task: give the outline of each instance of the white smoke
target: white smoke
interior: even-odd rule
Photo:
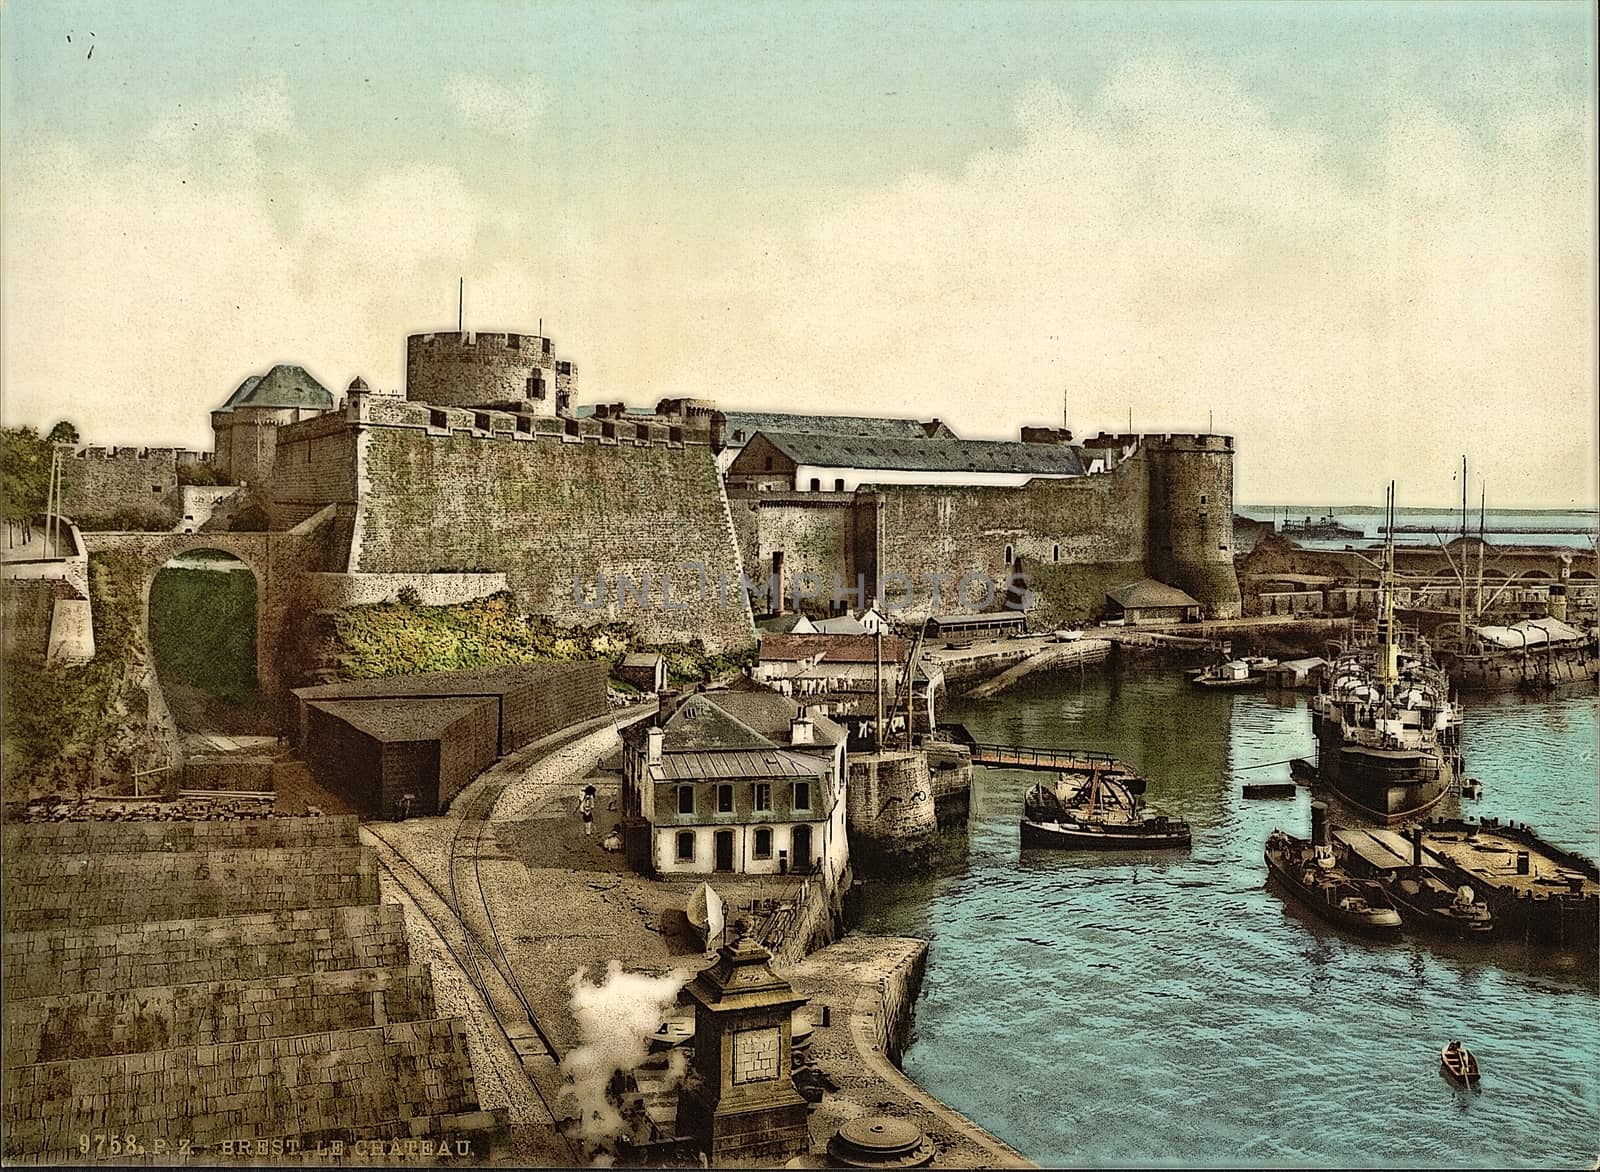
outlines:
[[[562,1060],[562,1072],[569,1081],[565,1093],[572,1098],[579,1121],[578,1134],[589,1152],[607,1149],[630,1128],[610,1090],[617,1076],[631,1074],[647,1059],[649,1040],[672,1009],[688,977],[673,975],[656,977],[624,971],[619,960],[611,960],[602,982],[590,983],[587,969],[578,970],[569,981],[572,989],[571,1008],[583,1041]],[[669,1063],[669,1073],[681,1077],[684,1063],[678,1054]]]

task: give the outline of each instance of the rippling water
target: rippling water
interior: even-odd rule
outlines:
[[[871,885],[862,930],[924,936],[933,944],[905,1069],[933,1092],[1045,1164],[1591,1165],[1600,1149],[1600,1003],[1593,968],[1421,939],[1374,943],[1344,935],[1264,889],[1263,841],[1274,825],[1308,834],[1310,798],[1244,802],[1241,781],[1288,778],[1287,765],[1237,771],[1313,752],[1305,699],[1257,692],[1197,693],[1175,671],[1133,670],[1057,677],[1028,694],[952,705],[947,714],[983,739],[1104,749],[1137,766],[1152,780],[1148,800],[1194,826],[1192,854],[1138,857],[1019,850],[1017,824],[1030,773],[977,769],[969,831],[946,835],[944,863],[932,877]],[[1485,797],[1466,811],[1528,821],[1554,842],[1597,855],[1596,708],[1592,695],[1533,702],[1511,697],[1469,707],[1463,734],[1468,773],[1485,781]],[[1453,1036],[1468,1040],[1486,1070],[1480,1094],[1456,1090],[1438,1075],[1438,1049]]]

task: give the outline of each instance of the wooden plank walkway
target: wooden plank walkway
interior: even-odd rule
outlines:
[[[972,764],[992,767],[1054,771],[1108,771],[1131,772],[1125,765],[1110,755],[1085,750],[1040,748],[1012,745],[975,743],[970,745]]]

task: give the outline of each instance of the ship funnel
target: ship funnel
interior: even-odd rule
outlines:
[[[1423,859],[1423,829],[1418,826],[1412,828],[1409,833],[1412,846],[1412,866],[1421,867]]]
[[[1328,808],[1325,802],[1316,801],[1311,804],[1312,830],[1312,841],[1315,846],[1329,846]]]

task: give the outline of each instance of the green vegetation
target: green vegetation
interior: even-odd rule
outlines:
[[[86,532],[165,532],[173,529],[173,520],[170,515],[159,510],[141,507],[121,507],[109,513],[84,515],[74,518],[80,530]]]
[[[5,663],[3,724],[0,729],[6,802],[24,799],[31,790],[64,792],[87,783],[89,764],[97,756],[114,770],[129,770],[145,720],[145,694],[130,681],[144,654],[139,626],[141,585],[139,563],[131,554],[92,554],[90,561],[90,594],[93,606],[96,657],[87,664],[69,666],[21,656],[8,656]]]
[[[223,483],[214,466],[208,462],[180,463],[177,467],[177,481],[180,486],[215,486]]]
[[[34,427],[0,429],[0,473],[3,477],[3,487],[0,491],[4,520],[27,525],[45,510],[48,497],[52,446],[57,443],[76,443],[79,437],[76,427],[67,421],[60,421],[43,437]]]
[[[665,656],[669,678],[680,683],[737,671],[752,660],[753,652],[713,655],[698,640],[687,644],[642,643],[636,629],[629,623],[604,622],[582,628],[567,628],[546,617],[519,615],[508,592],[454,606],[422,606],[413,591],[403,591],[399,601],[342,609],[335,617],[324,660],[336,663],[345,678],[376,678],[419,672],[457,670],[528,663],[613,660],[630,651],[659,651]]]
[[[227,703],[240,705],[256,693],[256,585],[253,573],[241,570],[235,572],[167,566],[156,575],[150,594],[150,638],[158,670],[163,680],[190,686]]]

